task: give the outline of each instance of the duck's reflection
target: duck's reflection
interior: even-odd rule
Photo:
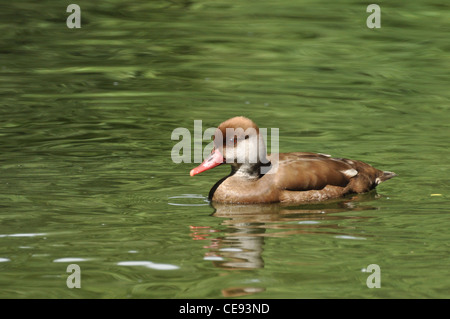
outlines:
[[[339,226],[339,220],[368,218],[370,217],[352,214],[336,214],[344,212],[351,212],[378,209],[363,202],[375,200],[379,196],[375,191],[365,194],[359,194],[353,197],[325,203],[306,205],[294,207],[277,204],[265,205],[228,205],[213,203],[215,211],[212,216],[222,219],[220,226],[213,228],[207,226],[199,227],[191,226],[191,234],[193,239],[206,241],[204,259],[210,260],[215,267],[228,270],[252,270],[264,267],[263,251],[266,237],[279,237],[296,235],[327,234],[342,238],[362,239],[353,236],[347,232],[345,226]],[[240,285],[222,289],[222,295],[226,297],[235,297],[263,292],[265,288],[261,287],[261,283],[243,283]]]
[[[348,211],[372,210],[377,208],[360,203],[379,196],[374,192],[358,195],[348,199],[322,204],[315,204],[293,207],[285,206],[278,204],[254,205],[229,205],[213,203],[215,211],[212,216],[224,219],[220,226],[226,226],[225,230],[212,229],[208,227],[199,227],[191,226],[191,237],[198,240],[207,240],[208,244],[203,247],[209,250],[205,254],[204,259],[211,260],[214,266],[226,269],[255,269],[264,267],[264,261],[262,255],[264,244],[266,237],[276,237],[289,236],[297,234],[327,234],[343,236],[347,235],[337,223],[324,223],[324,221],[369,218],[365,216],[356,216],[335,214]]]

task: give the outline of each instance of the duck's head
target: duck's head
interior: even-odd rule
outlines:
[[[233,172],[236,174],[243,174],[253,176],[259,175],[259,169],[262,163],[267,163],[266,154],[266,149],[263,137],[260,133],[257,125],[251,120],[245,117],[239,116],[227,120],[220,124],[216,130],[214,136],[214,147],[210,155],[197,167],[190,171],[190,175],[193,176],[222,164],[226,163],[232,165]]]

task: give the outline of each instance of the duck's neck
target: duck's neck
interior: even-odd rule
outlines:
[[[262,172],[262,167],[266,167],[271,165],[271,164],[268,160],[267,163],[260,163],[262,162],[254,163],[245,163],[239,164],[235,163],[231,164],[232,169],[231,171],[231,175],[248,179],[258,179],[264,175]]]

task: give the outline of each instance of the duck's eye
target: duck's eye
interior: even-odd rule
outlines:
[[[246,134],[245,139],[248,139],[249,137],[249,135],[247,135]]]
[[[238,141],[238,139],[236,135],[234,138],[232,138],[228,139],[229,143],[228,141],[229,145],[235,144],[233,145],[236,146]]]

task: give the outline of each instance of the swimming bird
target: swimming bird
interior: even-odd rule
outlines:
[[[364,193],[374,189],[378,184],[398,175],[393,172],[376,169],[370,165],[361,161],[342,158],[334,158],[329,155],[320,153],[300,152],[267,154],[263,137],[255,123],[246,117],[239,116],[227,120],[220,124],[214,133],[214,146],[210,155],[197,167],[190,171],[191,176],[195,175],[223,164],[229,164],[231,168],[231,173],[218,181],[212,188],[209,194],[209,199],[214,202],[236,204],[287,203],[300,203],[318,202],[342,197],[349,194]]]

